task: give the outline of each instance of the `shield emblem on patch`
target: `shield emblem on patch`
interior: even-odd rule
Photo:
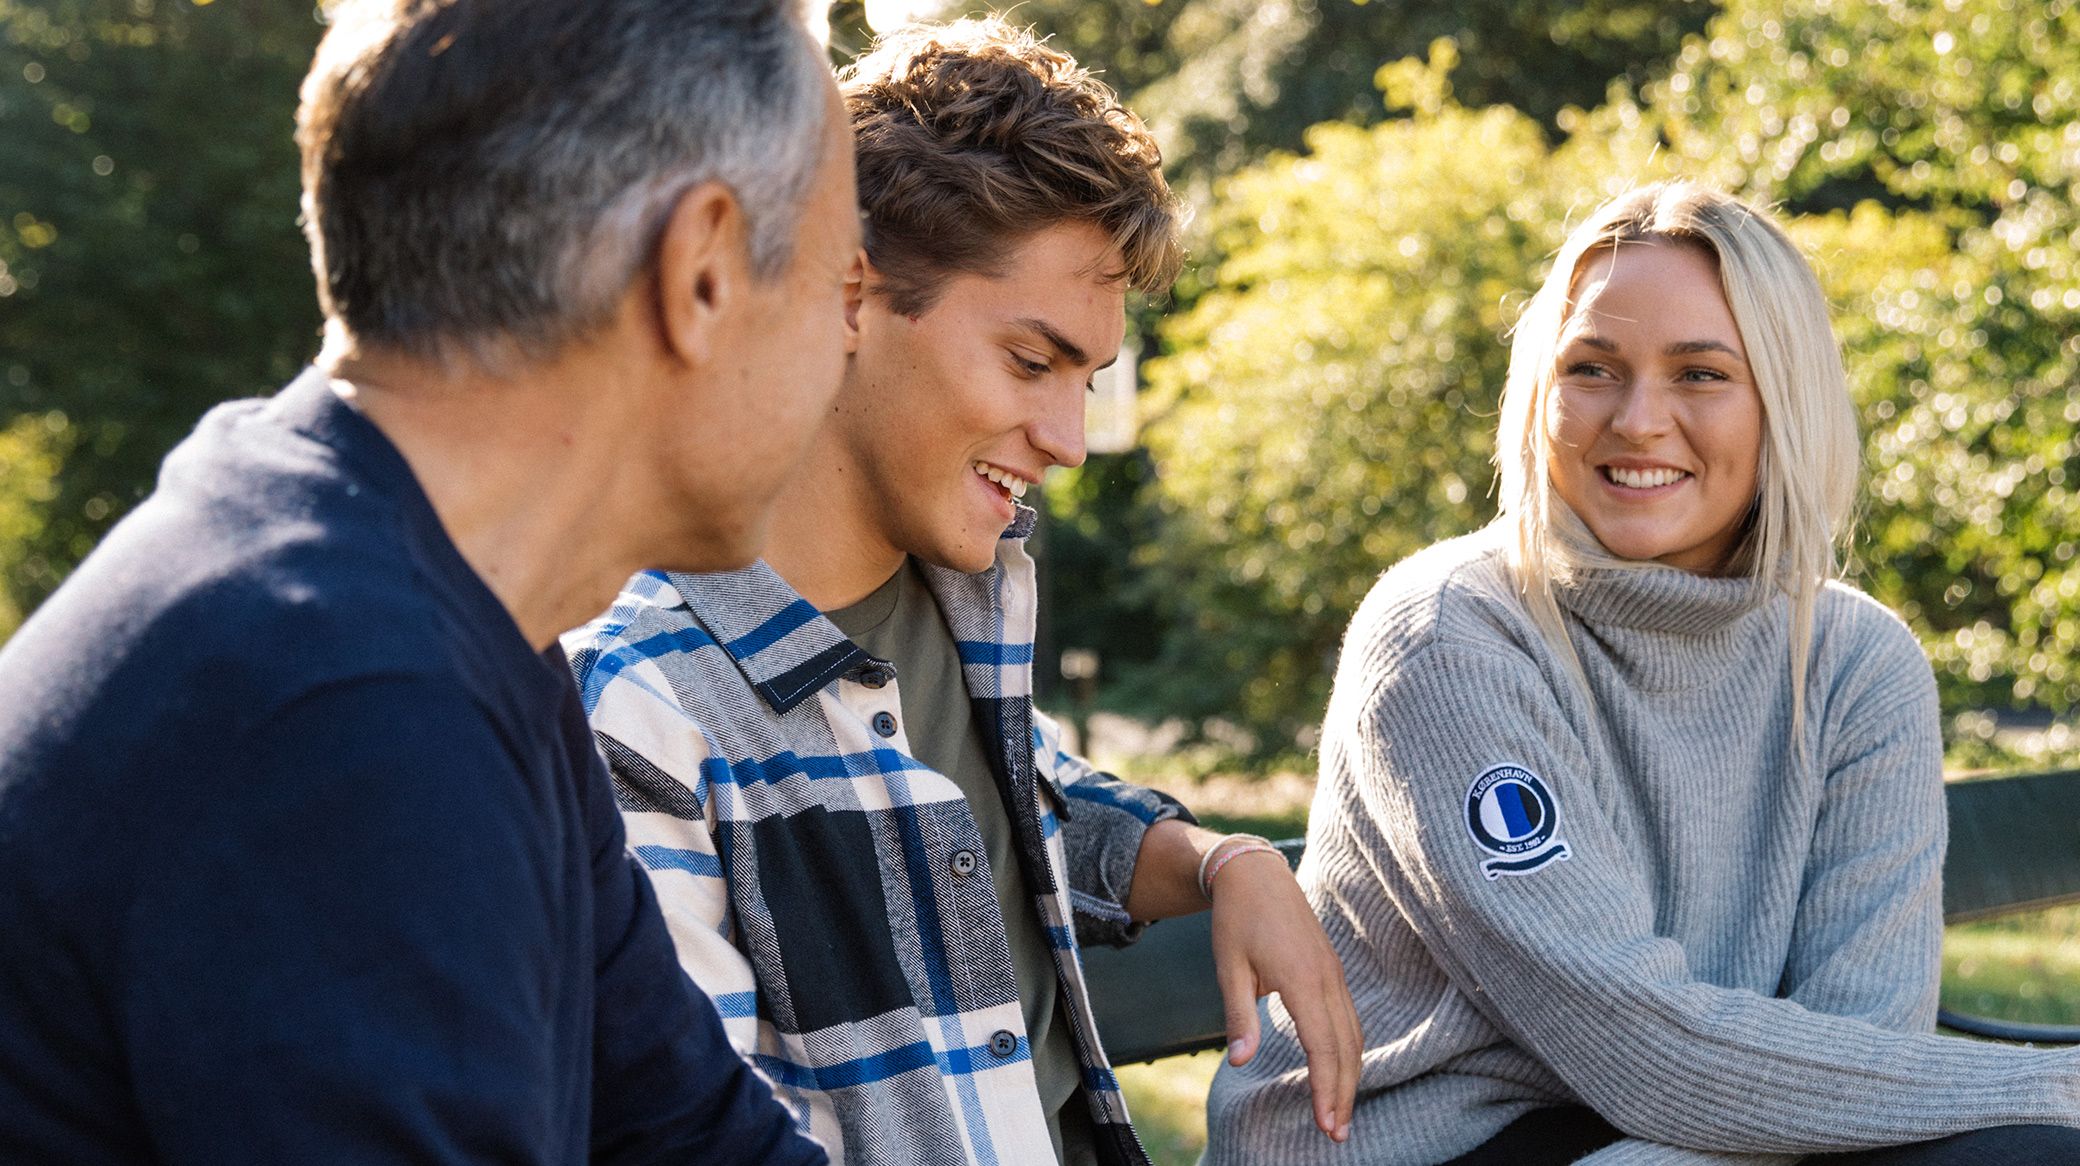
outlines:
[[[1567,846],[1558,836],[1559,804],[1545,782],[1525,766],[1504,763],[1484,770],[1470,785],[1465,802],[1465,818],[1469,834],[1479,847],[1498,857],[1483,861],[1482,870],[1491,881],[1504,875],[1520,876],[1536,870],[1552,861],[1570,858]]]

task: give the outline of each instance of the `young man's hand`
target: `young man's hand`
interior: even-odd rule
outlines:
[[[1230,1063],[1239,1066],[1254,1058],[1260,1043],[1258,999],[1275,991],[1291,1016],[1306,1056],[1316,1124],[1336,1142],[1348,1139],[1363,1045],[1360,1026],[1340,961],[1281,853],[1262,849],[1207,855],[1224,838],[1212,832],[1171,819],[1152,826],[1143,842],[1126,908],[1137,921],[1186,915],[1207,905],[1198,880],[1202,869],[1211,871],[1213,958],[1226,1013]]]

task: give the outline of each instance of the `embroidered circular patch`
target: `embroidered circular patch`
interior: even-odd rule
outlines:
[[[1543,866],[1550,860],[1569,858],[1566,844],[1558,837],[1559,807],[1548,786],[1534,773],[1521,765],[1503,764],[1484,770],[1470,785],[1465,802],[1465,820],[1472,838],[1480,847],[1503,858],[1483,862],[1482,869],[1490,880],[1505,874],[1522,875]]]

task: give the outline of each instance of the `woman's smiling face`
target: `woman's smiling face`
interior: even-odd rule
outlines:
[[[1722,289],[1716,259],[1702,247],[1658,239],[1597,251],[1583,261],[1558,344],[1548,422],[1550,477],[1557,492],[1609,551],[1623,558],[1656,561],[1704,575],[1723,572],[1756,500],[1764,414],[1740,334]]]

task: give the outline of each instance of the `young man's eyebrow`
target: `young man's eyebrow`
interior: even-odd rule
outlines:
[[[1091,358],[1080,346],[1072,342],[1057,329],[1043,320],[1028,317],[1012,320],[1012,326],[1034,332],[1056,349],[1069,362],[1076,365],[1088,364]]]

